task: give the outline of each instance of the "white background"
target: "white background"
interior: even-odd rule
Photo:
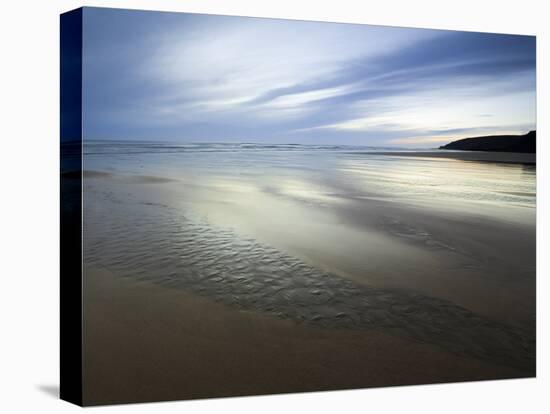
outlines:
[[[6,413],[76,412],[78,408],[55,398],[58,388],[58,310],[58,190],[58,140],[59,68],[58,25],[60,13],[83,5],[103,6],[361,23],[434,28],[530,34],[537,34],[538,58],[538,183],[538,349],[538,379],[390,388],[351,391],[118,406],[86,409],[121,413],[170,412],[183,411],[193,413],[223,412],[228,413],[332,412],[337,411],[431,413],[493,413],[544,412],[543,405],[550,400],[545,394],[550,392],[548,359],[542,349],[548,342],[548,334],[540,328],[547,319],[548,307],[541,298],[548,299],[548,252],[548,222],[543,212],[548,206],[548,145],[545,141],[548,129],[549,53],[549,24],[543,1],[442,0],[358,1],[335,0],[330,2],[289,0],[265,1],[228,0],[164,1],[92,1],[85,3],[58,0],[26,1],[7,0],[2,3],[0,31],[0,94],[2,105],[0,109],[0,178],[1,182],[0,209],[0,411]]]

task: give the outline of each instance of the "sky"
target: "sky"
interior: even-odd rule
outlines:
[[[93,8],[85,8],[83,35],[83,131],[85,139],[144,140],[186,142],[247,142],[362,145],[397,147],[434,147],[464,137],[508,133],[524,133],[535,128],[536,110],[535,82],[536,55],[535,36],[525,36],[287,20]]]

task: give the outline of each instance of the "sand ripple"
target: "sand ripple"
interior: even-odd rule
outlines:
[[[438,346],[459,355],[470,356],[532,372],[535,364],[535,341],[532,333],[482,317],[448,301],[415,293],[407,290],[376,288],[359,284],[316,268],[297,258],[252,239],[240,237],[230,229],[216,228],[179,210],[149,202],[134,203],[116,202],[107,192],[103,195],[90,193],[85,209],[85,231],[84,250],[86,266],[106,267],[118,275],[136,280],[148,281],[169,287],[186,289],[232,307],[252,311],[264,312],[300,323],[331,329],[380,329],[393,334]],[[411,236],[409,229],[393,223],[394,228]],[[415,232],[414,237],[420,237],[431,243],[427,236]]]

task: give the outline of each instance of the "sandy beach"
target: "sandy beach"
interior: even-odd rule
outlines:
[[[116,145],[102,146],[100,156],[87,156],[84,175],[85,351],[85,398],[87,405],[168,399],[199,398],[524,377],[535,376],[535,251],[534,166],[514,163],[491,163],[438,158],[356,153],[321,148],[293,150],[191,147],[139,151],[134,155]]]
[[[421,151],[407,152],[403,151],[387,152],[373,152],[373,154],[393,156],[410,157],[435,158],[444,158],[468,161],[481,161],[507,163],[530,164],[536,164],[536,153],[521,153],[499,152],[473,151],[457,151],[433,150],[431,151]]]
[[[459,357],[430,345],[409,341],[377,331],[329,330],[297,325],[291,322],[252,312],[234,310],[181,290],[159,287],[146,282],[138,283],[118,279],[106,271],[85,269],[84,401],[91,405],[146,401],[330,390],[339,389],[524,377],[527,373],[511,368],[485,363],[475,359]]]

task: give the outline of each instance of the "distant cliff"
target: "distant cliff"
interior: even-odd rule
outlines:
[[[530,153],[536,153],[536,131],[531,131],[524,135],[510,135],[490,136],[476,137],[461,139],[440,147],[440,149],[478,151],[505,152]]]

